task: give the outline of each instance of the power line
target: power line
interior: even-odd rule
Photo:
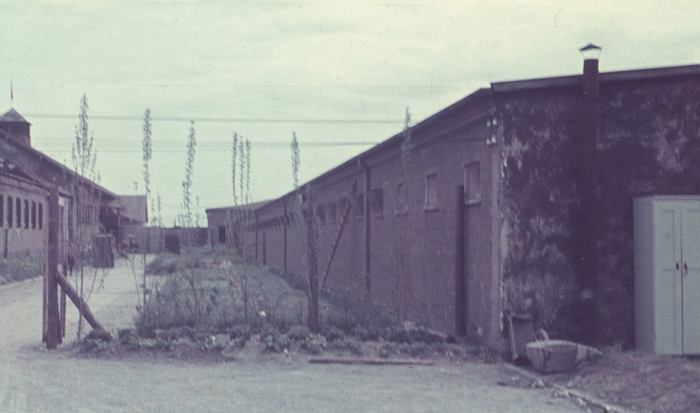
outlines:
[[[271,124],[287,124],[291,123],[302,124],[400,124],[401,120],[391,119],[301,119],[263,118],[227,118],[223,117],[219,118],[177,117],[151,117],[152,121],[157,122],[187,122],[192,121],[204,123],[248,123]],[[143,117],[135,116],[90,115],[90,120],[123,121],[143,121]],[[77,115],[39,114],[26,114],[25,117],[30,118],[55,119],[75,119]]]

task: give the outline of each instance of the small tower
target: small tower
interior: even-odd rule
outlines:
[[[19,142],[27,146],[31,146],[30,129],[31,124],[24,119],[17,111],[12,108],[0,117],[0,129],[6,132]]]

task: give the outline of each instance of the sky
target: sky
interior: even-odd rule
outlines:
[[[86,94],[101,184],[117,194],[143,194],[142,130],[144,110],[151,109],[153,156],[150,162],[152,196],[161,195],[163,221],[169,226],[180,212],[190,120],[194,121],[197,142],[194,167],[192,204],[198,199],[202,226],[205,208],[232,205],[231,142],[234,132],[251,142],[250,192],[253,202],[274,198],[293,190],[290,143],[294,131],[300,141],[300,182],[307,181],[401,131],[407,107],[416,123],[492,82],[581,73],[582,57],[578,49],[592,42],[602,47],[601,72],[700,63],[700,3],[689,1],[511,1],[507,0],[242,1],[18,1],[0,0],[0,114],[13,107],[32,124],[32,146],[72,168],[71,150],[82,96]]]

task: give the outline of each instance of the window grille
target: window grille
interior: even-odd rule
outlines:
[[[478,161],[473,163],[465,164],[464,167],[465,179],[464,183],[465,189],[465,204],[473,204],[481,202],[480,185],[480,165]]]
[[[426,180],[425,199],[425,210],[433,210],[439,208],[438,201],[438,173],[433,173],[426,176]]]

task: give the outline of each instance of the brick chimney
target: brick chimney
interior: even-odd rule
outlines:
[[[13,109],[11,109],[0,117],[0,129],[6,132],[19,142],[27,146],[31,146],[30,129],[31,124],[24,119],[18,112]]]

